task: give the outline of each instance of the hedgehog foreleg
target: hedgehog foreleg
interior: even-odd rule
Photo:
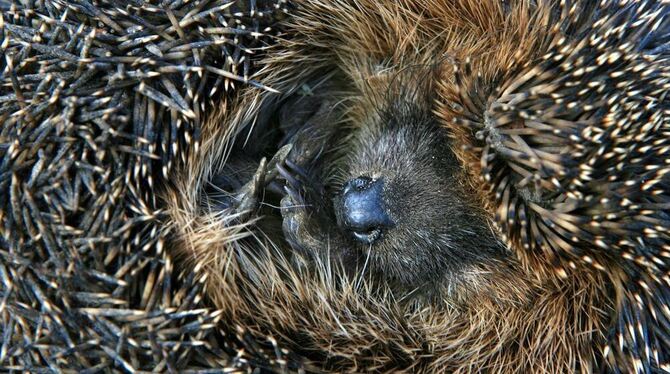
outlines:
[[[283,163],[276,166],[280,176],[286,181],[284,188],[284,196],[281,201],[281,210],[283,221],[282,228],[286,240],[296,253],[309,257],[315,254],[326,253],[325,249],[340,240],[340,236],[333,224],[335,220],[332,203],[326,192],[322,179],[320,163],[329,144],[337,131],[335,104],[325,99],[319,105],[310,118],[306,119],[299,129],[295,130],[290,140],[293,147]]]
[[[249,217],[259,206],[262,192],[269,184],[275,180],[278,174],[278,166],[285,162],[286,158],[293,147],[289,144],[279,149],[268,163],[267,158],[262,158],[256,171],[250,180],[236,192],[234,202],[231,207],[238,216],[238,220],[246,221]]]
[[[281,201],[281,209],[283,220],[282,228],[286,239],[293,249],[304,255],[310,255],[322,252],[325,246],[338,238],[337,232],[332,232],[329,222],[333,222],[329,200],[323,196],[323,187],[317,182],[310,181],[302,168],[287,160],[286,165],[280,165],[278,169],[281,176],[286,179],[285,194]]]

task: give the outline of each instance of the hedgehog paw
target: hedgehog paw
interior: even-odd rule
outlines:
[[[258,167],[252,178],[235,193],[234,202],[229,208],[232,208],[240,221],[246,221],[249,217],[259,206],[262,191],[272,182],[275,180],[278,173],[278,166],[284,163],[291,149],[291,145],[287,145],[278,150],[269,163],[266,158],[261,159]]]
[[[323,199],[323,192],[318,183],[312,182],[305,171],[290,160],[286,160],[286,163],[276,166],[280,176],[287,181],[284,187],[285,195],[281,201],[281,211],[283,219],[282,228],[286,239],[291,246],[301,252],[314,253],[313,251],[321,242],[321,226],[319,222],[319,217],[325,214],[323,207],[317,202]]]

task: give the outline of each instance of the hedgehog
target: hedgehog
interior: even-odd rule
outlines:
[[[259,80],[282,93],[250,91],[242,94],[243,113],[226,109],[213,114],[202,128],[203,145],[165,196],[176,226],[183,232],[174,247],[192,267],[209,274],[208,294],[227,320],[239,322],[252,336],[266,336],[308,359],[317,371],[518,372],[656,372],[669,370],[667,283],[667,144],[668,5],[661,2],[462,1],[454,2],[303,2],[287,24],[286,37],[276,44],[281,53],[269,53]]]
[[[133,371],[146,359],[159,369],[215,368],[281,371],[542,372],[662,372],[670,370],[668,239],[668,104],[668,5],[662,1],[396,1],[305,0],[296,4],[291,16],[279,21],[282,33],[256,57],[253,80],[211,66],[207,71],[248,84],[204,105],[164,83],[160,87],[135,82],[134,126],[164,126],[177,141],[152,158],[151,141],[138,138],[136,167],[98,153],[77,161],[125,168],[130,192],[120,206],[111,191],[102,201],[118,208],[96,220],[68,220],[56,231],[44,225],[58,218],[57,209],[40,215],[32,189],[45,166],[44,151],[18,156],[27,143],[4,141],[3,165],[13,165],[1,180],[11,199],[3,207],[3,285],[3,341],[0,363],[11,369],[57,368],[68,363]],[[121,220],[124,205],[137,215],[125,227],[152,222],[124,246],[85,264],[77,259],[78,252],[90,256],[116,237],[87,238],[59,257],[62,239]],[[65,303],[53,302],[57,285],[48,271],[64,261],[76,270],[57,280],[96,280],[91,293],[77,289]],[[16,74],[7,74],[15,96],[5,98],[16,117],[42,114],[22,99]],[[17,250],[37,245],[55,261],[26,272],[24,264],[38,261]],[[111,28],[122,13],[100,12],[81,6]],[[172,122],[142,112],[157,105],[171,109]],[[113,182],[81,179],[87,193]],[[72,325],[83,315],[89,325],[71,338]],[[53,60],[73,58],[37,45]],[[16,227],[38,235],[34,241],[10,231]],[[38,340],[43,329],[57,331],[57,338]],[[149,39],[132,40],[155,55]],[[173,266],[180,269],[176,290],[170,280]],[[73,194],[64,186],[55,206]],[[34,36],[20,28],[8,29],[21,37]],[[111,276],[99,271],[101,263],[113,269]],[[116,292],[101,291],[102,285],[115,286]],[[86,144],[93,139],[72,131]],[[53,347],[62,335],[62,348]]]

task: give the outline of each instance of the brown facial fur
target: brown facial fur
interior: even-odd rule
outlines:
[[[202,145],[165,195],[178,236],[172,248],[197,270],[206,273],[208,294],[215,306],[222,309],[229,327],[237,324],[255,336],[269,336],[314,361],[314,368],[339,371],[394,370],[465,372],[484,370],[494,372],[587,372],[623,360],[609,351],[602,355],[609,328],[622,291],[617,282],[626,275],[614,264],[607,273],[588,266],[556,267],[556,258],[524,249],[518,242],[511,241],[509,256],[473,267],[465,288],[448,296],[442,304],[398,303],[390,289],[339,273],[327,260],[312,268],[296,268],[285,246],[260,228],[263,217],[241,224],[225,212],[202,208],[203,187],[222,171],[233,138],[253,125],[264,126],[258,112],[276,111],[281,106],[278,95],[249,88],[236,100],[222,104],[202,130]],[[281,42],[258,79],[288,96],[321,75],[332,74],[341,82],[331,94],[343,109],[340,126],[367,126],[372,108],[378,107],[379,94],[392,86],[389,80],[412,66],[438,67],[440,75],[436,82],[439,104],[434,115],[450,131],[453,151],[462,164],[464,182],[475,195],[471,197],[480,207],[485,220],[493,218],[498,207],[491,191],[482,187],[480,161],[469,129],[453,124],[463,109],[486,104],[472,102],[490,94],[520,60],[529,64],[549,49],[551,24],[557,7],[522,1],[506,3],[498,1],[433,1],[412,2],[342,1],[304,2],[288,28],[291,37]],[[456,75],[453,68],[468,60],[469,68],[480,76]],[[458,88],[467,87],[484,94],[467,98]]]
[[[386,90],[378,91],[362,85],[360,95],[370,99],[365,118],[353,120],[342,114],[350,107],[329,104],[334,87],[316,87],[309,98],[299,98],[282,105],[282,118],[290,118],[296,106],[304,108],[312,102],[321,102],[320,107],[292,139],[291,165],[298,163],[299,171],[287,176],[287,188],[291,189],[281,201],[284,233],[293,253],[305,256],[308,261],[332,261],[342,265],[349,275],[360,277],[392,289],[396,297],[404,299],[430,298],[439,300],[481,291],[476,285],[492,271],[486,269],[504,266],[512,255],[497,238],[498,234],[491,229],[486,211],[478,207],[474,198],[476,194],[465,181],[465,176],[451,149],[449,131],[440,125],[433,113],[435,75],[430,67],[420,66],[406,71],[388,71],[377,76],[378,84],[385,80]],[[366,196],[376,203],[360,210],[385,221],[385,227],[367,226],[355,228],[349,227],[346,204],[353,196]],[[352,193],[352,182],[368,179],[371,188]],[[303,157],[309,147],[319,148],[314,157]],[[374,234],[372,241],[360,239]],[[319,131],[328,136],[316,136]],[[288,165],[285,170],[297,167]]]

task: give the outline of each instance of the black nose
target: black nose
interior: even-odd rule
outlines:
[[[383,183],[381,179],[374,180],[368,177],[359,177],[348,182],[343,186],[342,193],[342,224],[345,230],[351,232],[356,240],[368,244],[372,243],[381,237],[383,230],[392,227],[394,223],[385,211],[382,199]]]

